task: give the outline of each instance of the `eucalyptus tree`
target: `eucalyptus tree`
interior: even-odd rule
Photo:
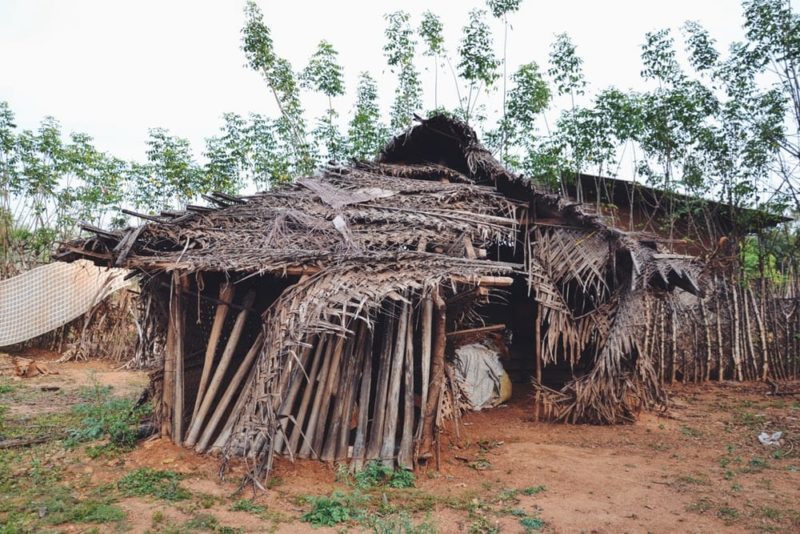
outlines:
[[[767,84],[779,95],[786,108],[783,138],[779,141],[780,149],[775,170],[782,181],[781,188],[791,196],[795,210],[800,211],[800,83],[797,78],[800,71],[800,17],[789,0],[745,0],[743,4],[746,43],[740,46],[736,59],[758,72],[762,84]]]
[[[6,101],[0,101],[0,246],[2,250],[4,261],[4,267],[7,262],[13,224],[13,218],[11,208],[11,195],[19,186],[19,178],[17,164],[18,153],[16,149],[17,141],[15,115]]]
[[[522,0],[487,0],[487,5],[495,18],[502,19],[504,29],[503,42],[503,56],[502,60],[503,68],[503,85],[502,89],[503,95],[503,119],[506,119],[507,99],[507,50],[509,23],[508,22],[508,14],[519,10]],[[505,159],[506,147],[506,142],[505,131],[503,134],[501,153]]]
[[[378,98],[377,85],[367,71],[360,74],[356,92],[356,100],[348,131],[348,150],[350,157],[361,160],[373,159],[385,144],[388,134],[386,127],[382,124]]]
[[[443,24],[440,18],[431,11],[424,11],[418,32],[425,45],[424,55],[434,58],[434,109],[438,109],[438,76],[440,57],[446,53],[444,46]]]
[[[250,129],[246,120],[240,115],[233,113],[224,113],[223,118],[223,124],[218,135],[206,139],[206,148],[205,152],[206,162],[204,168],[208,183],[213,184],[213,189],[233,193],[240,190],[253,180],[250,156],[252,143],[250,139]]]
[[[502,118],[499,130],[500,136],[499,142],[501,147],[519,147],[521,155],[513,151],[506,153],[504,160],[508,166],[529,172],[534,169],[532,163],[536,158],[537,145],[536,126],[537,120],[548,107],[551,100],[551,89],[542,74],[537,63],[531,62],[521,65],[511,78],[512,87],[508,94],[507,114]]]
[[[338,61],[338,53],[329,42],[322,40],[302,73],[301,78],[303,85],[326,96],[328,101],[328,108],[326,116],[321,119],[320,123],[314,131],[315,137],[325,146],[327,160],[342,160],[345,154],[344,139],[336,124],[337,114],[333,105],[333,98],[345,94],[342,68]]]
[[[210,192],[209,188],[204,187],[203,173],[194,160],[188,140],[171,135],[168,130],[161,128],[149,129],[146,153],[146,163],[134,169],[136,182],[129,192],[131,202],[138,207],[154,212],[164,209],[176,208],[203,193]]]
[[[300,175],[312,172],[315,164],[307,138],[306,127],[297,80],[289,62],[276,54],[270,30],[263,21],[263,15],[259,7],[251,0],[245,4],[245,24],[242,30],[242,47],[249,67],[262,75],[273,95],[281,116],[276,122],[276,131],[286,139],[292,162],[292,173]]]
[[[571,106],[570,110],[562,116],[559,122],[564,126],[571,120],[579,118],[576,109],[576,96],[583,95],[587,84],[583,72],[583,59],[577,55],[576,47],[566,32],[557,35],[550,48],[548,74],[552,78],[559,96],[569,95]],[[579,159],[575,158],[576,185],[577,197],[579,201],[583,201],[583,196],[580,181],[577,176],[581,172],[582,163]],[[578,127],[574,125],[567,126],[573,130]],[[564,189],[564,184],[562,184],[562,192]]]
[[[459,55],[458,72],[460,76],[468,85],[468,92],[464,95],[459,94],[459,107],[461,118],[469,124],[475,113],[477,102],[482,91],[489,92],[498,78],[499,60],[495,57],[492,35],[486,20],[486,11],[478,9],[472,9],[469,15],[469,20],[463,31],[463,35],[458,50]]]
[[[387,26],[385,32],[386,41],[383,48],[390,70],[398,75],[398,82],[391,110],[390,127],[395,130],[407,128],[411,123],[414,113],[420,110],[422,106],[422,91],[418,73],[414,64],[415,49],[416,43],[413,30],[410,23],[410,15],[404,11],[397,11],[385,15]]]

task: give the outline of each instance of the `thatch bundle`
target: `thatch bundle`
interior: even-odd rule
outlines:
[[[143,291],[162,303],[162,332],[166,329],[166,353],[158,386],[162,401],[157,408],[163,434],[200,451],[219,449],[227,456],[255,458],[254,481],[264,478],[275,454],[351,461],[355,467],[372,458],[409,468],[431,454],[443,421],[443,407],[454,402],[447,358],[459,333],[479,334],[498,303],[530,297],[528,333],[534,332],[527,356],[535,364],[534,391],[555,419],[609,424],[632,419],[640,408],[663,400],[647,347],[647,302],[676,287],[699,293],[692,258],[662,253],[652,238],[614,229],[580,205],[538,190],[528,181],[505,170],[480,143],[467,125],[437,114],[394,139],[376,161],[328,167],[293,184],[248,197],[216,194],[206,197],[215,207],[188,206],[186,211],[143,216],[149,223],[120,233],[91,228],[95,237],[62,246],[64,260],[85,257],[142,272]],[[556,387],[544,385],[542,365],[566,366],[570,376]]]

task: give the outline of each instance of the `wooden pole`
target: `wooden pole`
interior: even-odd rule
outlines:
[[[372,375],[373,345],[373,333],[369,332],[369,341],[364,350],[365,354],[361,376],[361,387],[358,402],[358,420],[353,448],[353,454],[352,469],[357,472],[362,468],[363,464],[370,410],[369,402],[371,393]]]
[[[322,358],[322,366],[317,377],[316,395],[315,395],[311,410],[308,416],[308,423],[304,438],[298,456],[302,458],[308,458],[312,453],[317,454],[317,450],[314,450],[313,443],[322,397],[322,391],[326,384],[326,380],[331,363],[332,355],[337,344],[341,342],[341,338],[331,338],[328,339]]]
[[[398,455],[398,465],[403,468],[408,469],[413,469],[413,436],[414,430],[413,426],[414,420],[414,385],[413,381],[414,373],[414,363],[413,324],[412,313],[410,309],[407,321],[408,326],[406,334],[405,355],[405,363],[403,377],[404,398],[403,415],[403,422],[402,433]]]
[[[219,363],[211,380],[196,417],[190,429],[185,445],[191,447],[195,446],[203,426],[204,421],[210,410],[219,388],[234,354],[246,322],[248,313],[247,309],[251,307],[255,298],[255,292],[251,289],[245,296],[242,304],[243,308],[238,314]]]
[[[380,456],[383,464],[392,467],[394,466],[395,448],[399,407],[399,397],[402,374],[402,370],[405,354],[406,335],[408,327],[409,318],[408,303],[404,301],[401,305],[401,313],[398,323],[398,332],[395,340],[386,409],[383,437]]]
[[[288,429],[296,398],[305,379],[308,360],[313,349],[313,344],[303,348],[300,356],[296,362],[294,357],[289,359],[286,364],[280,381],[279,390],[283,396],[280,406],[276,412],[276,430],[273,444],[273,448],[276,453],[280,453],[286,440],[288,440]]]
[[[173,426],[173,442],[181,444],[183,435],[184,401],[184,369],[185,347],[185,321],[183,301],[183,293],[188,283],[188,279],[175,271],[173,275],[173,288],[174,294],[171,302],[172,306],[170,319],[174,325],[174,381],[174,403]]]
[[[318,456],[321,454],[325,436],[325,431],[328,426],[329,420],[328,414],[330,406],[331,399],[337,392],[341,373],[340,366],[341,368],[342,357],[347,341],[346,337],[339,336],[336,344],[328,374],[322,387],[321,404],[318,416],[316,423],[317,427],[314,436],[313,446]]]
[[[435,328],[429,393],[423,416],[423,430],[422,439],[419,450],[419,459],[429,459],[433,455],[432,447],[437,415],[439,408],[444,382],[444,360],[446,344],[446,306],[437,288],[432,295],[435,311]]]
[[[422,414],[424,413],[427,402],[430,377],[432,334],[433,306],[433,302],[430,297],[426,297],[423,301],[422,307],[421,328],[421,354],[420,358],[421,374],[420,416],[415,439],[419,440],[422,436],[423,420]],[[418,454],[418,449],[414,454]]]
[[[161,437],[172,438],[173,434],[173,427],[175,380],[175,369],[176,351],[174,312],[174,300],[176,291],[175,286],[175,276],[172,276],[169,288],[169,296],[167,330],[162,381]]]
[[[229,310],[229,304],[233,299],[235,291],[235,286],[229,281],[225,281],[220,285],[219,298],[221,302],[217,305],[206,351],[202,373],[196,396],[192,417],[192,422],[194,422],[207,386],[216,353],[219,340],[226,316]]]
[[[213,414],[206,425],[204,430],[195,448],[196,452],[200,453],[204,453],[219,423],[231,401],[237,392],[245,377],[248,373],[263,344],[263,335],[259,334],[240,365],[227,387]],[[233,418],[236,414],[232,412],[229,417]]]
[[[376,383],[376,393],[373,412],[373,418],[369,440],[366,452],[366,460],[376,459],[380,456],[385,418],[385,409],[389,383],[391,358],[396,319],[391,311],[385,315],[385,322],[382,347],[378,363],[378,377]],[[393,303],[392,311],[396,308]]]
[[[327,341],[327,336],[322,336],[318,337],[310,370],[308,374],[307,382],[303,392],[300,405],[296,413],[296,418],[295,425],[287,445],[287,449],[293,457],[297,450],[297,445],[300,438],[307,414],[308,407],[315,384]],[[301,378],[305,379],[305,375]]]

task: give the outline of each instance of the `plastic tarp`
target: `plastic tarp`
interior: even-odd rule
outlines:
[[[485,408],[496,406],[509,399],[511,395],[511,382],[500,361],[498,353],[494,350],[481,343],[474,343],[457,348],[455,352],[454,367],[463,393],[473,410],[479,411]]]
[[[53,330],[81,316],[112,293],[129,284],[125,279],[128,270],[101,268],[84,259],[73,263],[56,262],[38,267],[14,277],[0,281],[0,347],[7,346],[26,341]]]

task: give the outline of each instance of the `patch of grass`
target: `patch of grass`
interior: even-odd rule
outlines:
[[[335,491],[329,496],[311,496],[303,499],[312,506],[311,510],[301,516],[301,520],[315,526],[327,526],[331,527],[342,523],[361,520],[365,517],[363,507],[365,501],[364,497],[357,493],[347,494]]]
[[[118,481],[117,487],[125,496],[150,496],[169,501],[185,500],[191,498],[191,493],[179,485],[180,475],[174,472],[156,470],[149,468],[141,468],[130,472]]]
[[[59,512],[48,519],[48,522],[52,524],[75,523],[95,523],[99,524],[116,523],[122,521],[125,517],[125,512],[117,506],[107,501],[98,501],[88,500],[78,502],[73,505],[69,505]]]
[[[13,392],[16,389],[15,386],[8,382],[4,381],[0,383],[0,394],[5,394]]]

